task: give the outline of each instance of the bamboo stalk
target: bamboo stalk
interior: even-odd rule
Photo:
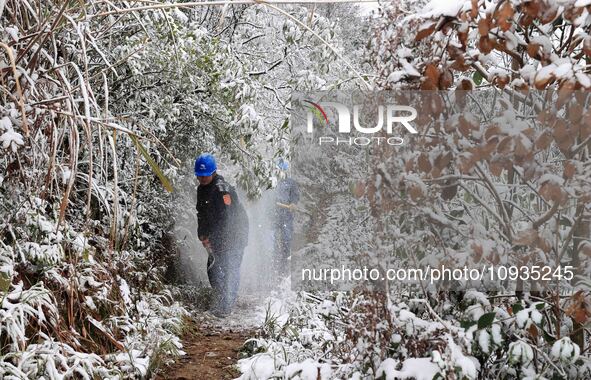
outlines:
[[[0,41],[0,47],[4,48],[9,58],[19,96],[18,102],[19,106],[22,116],[22,127],[26,137],[29,137],[29,132],[26,113],[24,106],[24,98],[19,79],[19,75],[16,68],[14,57],[12,53],[12,49],[5,44]]]

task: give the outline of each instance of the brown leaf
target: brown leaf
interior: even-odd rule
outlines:
[[[548,110],[542,110],[542,111],[538,113],[537,120],[542,124],[550,125],[551,124],[555,122],[557,118],[556,115]]]
[[[480,36],[478,47],[480,51],[484,54],[488,54],[493,50],[493,46],[494,46],[492,42],[488,36],[482,36],[481,38]]]
[[[514,14],[514,10],[512,5],[510,1],[505,1],[501,6],[496,16],[497,23],[502,31],[506,31],[510,29],[512,25],[512,18]]]
[[[492,162],[489,164],[489,168],[493,176],[499,177],[502,173],[503,167],[504,167],[502,163],[498,161],[494,161],[496,162]]]
[[[539,334],[538,331],[538,329],[535,324],[531,324],[528,329],[530,336],[534,341],[536,340]]]
[[[415,41],[419,41],[427,37],[432,34],[435,29],[436,23],[434,22],[432,23],[424,24],[420,27],[419,28],[417,35],[415,37]]]
[[[452,184],[447,184],[442,187],[442,191],[441,196],[443,200],[447,200],[448,201],[452,199],[456,196],[458,190],[458,186],[457,182]]]
[[[591,258],[591,243],[587,241],[583,241],[579,244],[578,249],[579,247],[579,252],[590,258]]]
[[[575,141],[574,137],[570,133],[569,127],[564,120],[557,120],[553,130],[553,136],[559,148],[564,154],[568,153],[572,146],[574,145]]]
[[[522,14],[522,15],[519,22],[520,22],[520,24],[524,29],[529,27],[533,22],[535,18],[525,14]]]
[[[548,148],[553,140],[552,134],[551,134],[549,130],[546,129],[539,135],[535,142],[535,145],[538,150],[544,150]]]
[[[573,177],[576,171],[576,168],[572,160],[568,160],[564,162],[563,176],[565,179],[569,179]]]
[[[448,151],[448,152],[438,155],[436,159],[435,158],[434,166],[438,168],[439,170],[443,170],[451,161],[452,157],[452,153]]]
[[[472,155],[469,153],[464,153],[458,157],[458,167],[461,173],[464,174],[469,174],[474,165],[474,161],[472,159]]]
[[[540,6],[540,0],[531,0],[529,1],[524,1],[522,4],[522,12],[526,15],[530,16],[532,18],[536,18],[539,16]]]
[[[479,262],[484,252],[482,244],[480,244],[476,242],[472,242],[471,247],[471,248],[473,252],[472,256],[474,260],[475,263]]]
[[[527,157],[528,156],[532,153],[530,149],[531,143],[527,137],[523,135],[520,135],[515,138],[515,156],[521,158]]]
[[[509,155],[512,151],[514,146],[514,142],[512,136],[506,136],[501,140],[497,146],[497,153],[503,155]]]
[[[405,164],[405,170],[407,173],[410,172],[414,171],[414,161],[412,160],[407,160]]]
[[[437,84],[439,81],[440,73],[437,67],[433,64],[427,64],[424,71],[424,76],[430,80],[433,83]]]
[[[562,15],[564,19],[570,21],[570,23],[574,23],[574,22],[582,13],[584,9],[584,7],[565,7],[564,11],[563,11]]]
[[[424,153],[424,152],[419,155],[417,164],[418,164],[419,171],[420,170],[425,173],[431,172],[432,166],[427,153]]]
[[[484,136],[486,140],[489,140],[491,137],[496,136],[500,133],[500,127],[497,125],[493,125],[495,126],[491,126],[485,129]]]
[[[539,190],[540,194],[545,200],[550,201],[562,203],[564,197],[561,188],[558,184],[549,181],[543,183]]]
[[[580,324],[585,324],[588,320],[591,315],[591,308],[588,300],[585,293],[581,289],[572,296],[570,300],[571,304],[566,310],[566,314],[572,318],[576,322]]]
[[[536,59],[538,59],[539,52],[541,47],[541,45],[536,43],[530,42],[527,46],[527,52],[530,57]]]
[[[443,70],[439,78],[439,80],[438,85],[440,90],[448,89],[453,83],[453,76],[452,72],[448,69],[444,69],[446,70]]]
[[[457,55],[456,58],[450,66],[453,69],[464,72],[470,69],[470,65],[466,64],[465,59],[463,55]]]
[[[520,83],[522,84],[515,85],[517,86],[515,88],[522,93],[525,94],[530,90],[530,88],[528,84],[524,82]]]
[[[522,245],[527,246],[531,245],[536,241],[538,237],[538,233],[536,230],[532,229],[528,229],[528,230],[521,231],[517,233],[513,240],[513,244],[516,245]]]
[[[460,41],[462,48],[463,49],[465,50],[467,45],[468,33],[467,29],[466,31],[458,31],[457,34],[458,40]]]
[[[473,20],[477,18],[478,14],[478,0],[471,0],[471,5],[470,16]]]
[[[583,116],[583,105],[586,100],[585,99],[574,102],[569,103],[567,110],[567,117],[573,124],[573,126],[580,127],[580,123]],[[580,92],[577,91],[575,94],[578,95]]]
[[[573,96],[573,92],[575,89],[575,82],[571,80],[562,81],[559,87],[558,96],[556,103],[556,108],[562,108],[565,103],[570,100]]]
[[[409,185],[409,192],[410,196],[413,201],[416,201],[423,197],[423,193],[421,187],[418,185],[413,183]]]
[[[472,128],[471,127],[470,123],[462,116],[460,116],[459,121],[458,129],[462,135],[462,136],[466,137],[470,136]]]
[[[496,74],[493,78],[493,79],[492,83],[501,89],[503,89],[508,83],[510,79],[508,75],[506,74]]]
[[[489,31],[491,26],[491,20],[488,18],[483,18],[485,19],[480,19],[478,22],[478,28],[479,34],[483,37],[488,36]]]
[[[458,89],[464,91],[469,91],[473,90],[473,85],[472,81],[466,78],[463,78],[460,82],[458,86]]]
[[[552,247],[550,242],[546,239],[541,236],[539,236],[536,242],[536,246],[544,252],[546,253],[550,252],[550,251]]]
[[[533,178],[538,176],[537,173],[537,166],[532,164],[525,166],[525,169],[523,174],[523,178],[527,181],[531,181]]]
[[[420,85],[420,89],[426,91],[433,91],[438,89],[437,83],[433,83],[429,78],[423,78]]]

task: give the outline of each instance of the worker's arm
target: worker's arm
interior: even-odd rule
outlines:
[[[291,182],[291,198],[290,202],[295,205],[295,204],[299,202],[300,196],[299,187],[296,181],[292,179]]]
[[[209,224],[206,215],[205,211],[206,206],[205,199],[201,199],[198,190],[196,209],[197,213],[198,225],[198,238],[207,249],[209,245]]]

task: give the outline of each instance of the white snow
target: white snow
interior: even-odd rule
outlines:
[[[188,23],[189,19],[187,15],[179,9],[178,8],[174,8],[173,13],[175,18],[184,24]]]
[[[250,358],[240,360],[238,364],[242,374],[239,379],[242,380],[269,379],[275,372],[275,359],[268,354],[260,354],[262,355],[257,355]]]
[[[0,129],[5,131],[8,130],[12,130],[12,123],[9,117],[6,116],[0,119]]]
[[[413,378],[417,380],[432,380],[437,373],[439,373],[440,369],[438,365],[432,362],[430,358],[410,358],[403,361],[401,370],[395,370],[395,361],[392,359],[386,359],[380,366],[377,372],[378,377],[385,373],[386,377],[386,380],[403,379],[408,379]]]
[[[127,307],[132,305],[131,294],[130,289],[127,282],[126,283],[125,279],[120,278],[119,281],[119,286],[121,294],[122,297]]]
[[[494,343],[494,344],[499,345],[501,344],[503,339],[502,340],[501,327],[499,324],[493,324],[491,328],[492,339]]]
[[[456,344],[449,334],[447,337],[448,342],[448,346],[451,351],[451,356],[455,366],[461,368],[462,373],[466,378],[471,379],[477,379],[478,369],[479,365],[477,359],[471,356],[466,356],[462,353],[462,349]]]
[[[570,62],[566,62],[557,66],[557,67],[554,71],[554,75],[558,78],[568,78],[572,77],[573,73],[572,68],[573,68],[571,63]]]
[[[564,183],[564,179],[561,177],[557,175],[550,173],[546,173],[539,178],[539,183],[542,184],[546,182],[550,182],[557,185],[561,185]]]
[[[524,309],[519,311],[516,315],[516,323],[518,327],[522,328],[526,327],[526,325],[529,319],[529,311],[528,309]]]
[[[485,330],[481,330],[479,333],[478,340],[481,350],[485,353],[489,353],[490,351],[490,337],[489,333]]]
[[[529,82],[533,82],[536,73],[536,69],[534,65],[528,64],[519,70],[519,73],[524,80]]]
[[[15,27],[7,27],[3,29],[5,30],[4,31],[9,34],[14,41],[17,42],[19,41],[19,33],[17,28]],[[0,8],[1,10],[1,6]]]
[[[13,153],[17,151],[18,147],[24,145],[23,137],[20,133],[16,132],[12,129],[8,129],[7,131],[0,136],[0,140],[4,149],[11,149]]]
[[[553,63],[543,67],[536,73],[535,78],[536,81],[545,81],[551,79],[554,74],[554,72],[557,68],[555,64],[554,65]]]
[[[394,380],[395,376],[394,375],[395,372],[397,372],[396,367],[398,366],[398,362],[395,360],[391,358],[387,358],[381,362],[376,373],[376,377],[380,378],[381,376],[385,376],[385,380]]]
[[[401,65],[406,73],[407,75],[420,77],[421,75],[406,59],[402,58],[400,60]]]
[[[552,43],[548,37],[543,35],[538,35],[531,38],[530,42],[536,44],[540,45],[544,51],[549,52],[553,51],[552,50]]]
[[[418,13],[423,17],[428,18],[433,18],[441,16],[455,16],[461,11],[469,6],[470,6],[470,1],[462,0],[432,0]]]
[[[551,351],[551,355],[552,359],[571,363],[577,360],[580,354],[580,348],[577,344],[573,343],[569,337],[564,337],[553,344]]]
[[[585,73],[577,72],[575,75],[575,76],[577,80],[582,86],[587,88],[591,87],[591,77]]]
[[[536,309],[533,309],[531,312],[531,318],[534,323],[539,324],[542,322],[542,318],[543,318],[542,314]]]
[[[308,358],[302,362],[289,364],[284,371],[284,377],[288,379],[301,380],[326,380],[330,379],[331,373],[330,365],[326,363],[322,364]],[[320,378],[318,375],[320,372]]]
[[[533,360],[533,350],[530,345],[522,341],[511,342],[508,349],[509,353],[509,361],[513,363],[521,363],[525,365],[529,363]]]
[[[70,169],[66,167],[62,167],[62,184],[65,185],[68,183],[71,177],[71,171]]]

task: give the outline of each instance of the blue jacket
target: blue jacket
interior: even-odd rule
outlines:
[[[291,178],[283,178],[278,184],[276,190],[276,202],[287,205],[290,204],[294,204],[298,202],[300,198],[299,188],[296,182]],[[293,212],[287,208],[276,205],[275,212],[275,220],[276,224],[280,225],[293,222]]]

